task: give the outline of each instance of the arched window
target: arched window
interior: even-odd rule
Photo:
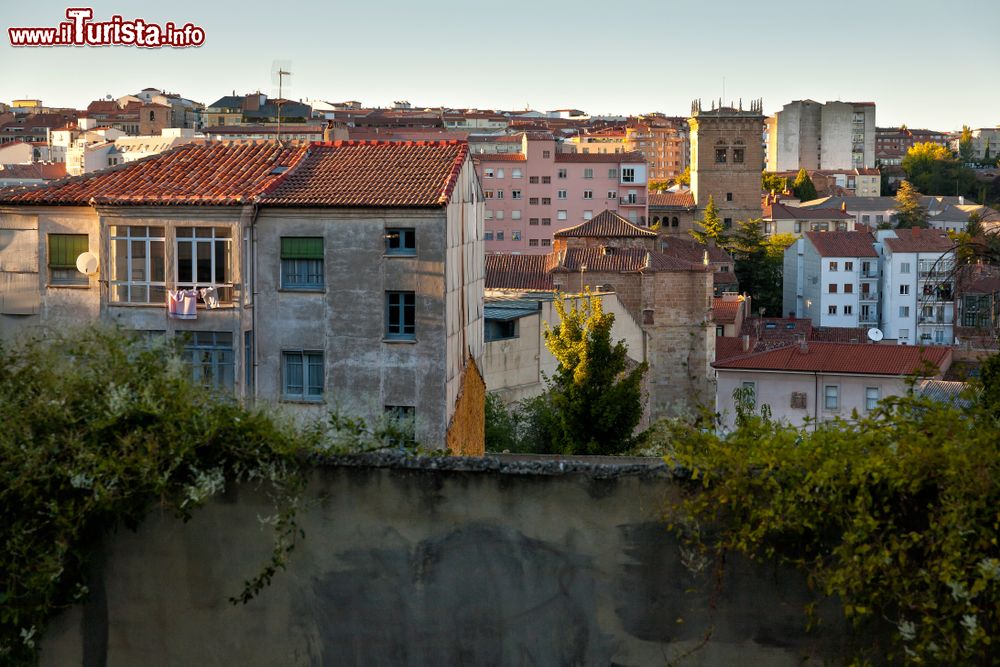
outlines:
[[[149,121],[151,122],[155,121],[155,112],[151,110],[150,112],[149,110]]]
[[[678,219],[675,215],[671,221],[671,227],[678,227],[679,223]]]
[[[727,161],[727,142],[723,139],[719,139],[715,145],[715,162],[718,164],[725,164]]]

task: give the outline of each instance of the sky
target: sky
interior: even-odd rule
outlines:
[[[293,73],[285,97],[332,101],[359,100],[371,107],[406,99],[418,106],[536,109],[578,108],[592,114],[626,115],[657,111],[686,116],[693,98],[739,100],[763,98],[765,113],[771,114],[793,99],[875,101],[878,126],[906,125],[943,130],[1000,125],[1000,42],[994,31],[1000,23],[1000,0],[873,0],[838,4],[806,0],[774,6],[748,0],[634,0],[630,3],[548,0],[529,3],[498,3],[479,0],[438,0],[369,2],[329,0],[211,2],[183,0],[140,6],[134,1],[75,2],[68,6],[92,6],[95,20],[108,20],[115,14],[157,23],[194,24],[205,30],[204,46],[184,49],[127,47],[11,47],[6,27],[52,27],[65,20],[66,3],[36,0],[8,2],[0,14],[0,102],[23,97],[41,99],[46,105],[84,108],[91,100],[132,94],[150,86],[209,104],[225,94],[259,91],[275,96],[271,72],[275,61],[284,61]]]

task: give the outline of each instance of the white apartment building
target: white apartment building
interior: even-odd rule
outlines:
[[[868,231],[833,231],[829,232],[807,232],[785,251],[784,266],[783,301],[784,314],[801,318],[810,318],[815,325],[823,327],[872,327],[878,323],[879,295],[878,291],[879,257],[874,245],[875,237]]]
[[[882,297],[881,326],[886,340],[893,340],[902,345],[951,345],[954,340],[954,321],[955,315],[952,272],[954,267],[953,243],[944,231],[929,229],[897,229],[877,231],[877,243],[882,262]]]
[[[875,167],[875,104],[871,102],[849,102],[831,101],[824,104],[811,100],[799,100],[785,105],[782,110],[768,118],[767,171],[814,170],[828,170]]]

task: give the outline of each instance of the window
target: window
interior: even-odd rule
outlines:
[[[514,220],[520,220],[522,216],[522,211],[520,210],[515,210],[511,211],[511,219]]]
[[[908,295],[909,293],[909,285],[905,284],[901,285],[900,284],[899,293],[901,295]]]
[[[504,178],[504,169],[499,167],[496,171],[496,178],[500,179]]]
[[[502,189],[498,189],[497,191],[496,189],[496,199],[504,199],[504,192]]]
[[[494,176],[494,169],[492,168],[485,168],[484,171],[484,177],[487,178],[493,178]]]
[[[725,148],[715,149],[715,162],[718,164],[722,164],[726,163],[727,159],[727,152]]]
[[[539,177],[537,176],[530,176],[529,179],[529,183],[532,184],[538,184],[539,182]]]
[[[608,170],[608,178],[612,178],[613,179],[617,178],[618,174],[618,172],[617,168],[611,168],[609,169]]]
[[[830,283],[828,287],[828,292],[832,294],[836,294],[838,290],[838,287],[836,283]]]
[[[547,159],[551,157],[551,151],[545,149],[542,153],[542,158]]]
[[[487,319],[484,324],[485,342],[515,338],[518,338],[518,331],[517,320],[510,320],[506,321]]]
[[[317,401],[322,399],[324,390],[324,365],[322,352],[296,351],[284,351],[282,355],[282,376],[283,398],[293,400],[306,400]]]
[[[484,198],[487,199],[493,199],[494,197],[494,191],[492,190],[484,190]]]
[[[389,423],[387,425],[391,430],[396,431],[396,438],[390,437],[389,441],[396,445],[411,444],[415,442],[415,407],[411,406],[391,405],[385,405],[384,410],[386,418]]]
[[[322,237],[281,237],[281,269],[280,284],[282,289],[297,290],[321,290],[324,286],[324,242]]]
[[[843,314],[846,315],[852,315],[853,313],[853,306],[851,305],[845,305],[843,308]]]
[[[592,179],[593,177],[593,169],[591,168],[585,168],[584,171],[584,178],[587,179]]]
[[[565,210],[558,210],[557,213],[557,220],[566,220],[567,218],[567,211]]]
[[[411,291],[388,291],[386,295],[386,338],[394,340],[415,340],[415,293]],[[498,232],[498,241],[501,235]]]
[[[834,272],[838,271],[838,263],[836,262],[830,262],[829,265],[829,271]]]
[[[583,199],[587,200],[592,199],[593,199],[593,191],[591,190],[584,190],[583,193]]]
[[[557,178],[563,179],[567,178],[567,170],[564,168],[560,168],[557,172]]]
[[[678,217],[675,216],[671,218],[671,227],[678,227],[679,223]]]
[[[751,406],[756,406],[756,384],[752,381],[743,381],[741,387],[747,398]]]
[[[733,221],[731,217],[727,217],[723,219],[723,225],[725,229],[729,229],[732,228]]]
[[[733,201],[733,193],[731,192],[727,192],[726,195],[726,201]]]
[[[543,176],[541,180],[543,184],[550,184],[551,182],[551,177],[549,176]]]
[[[88,251],[89,247],[89,238],[87,234],[48,234],[48,256],[49,284],[58,286],[75,285],[89,286],[89,278],[86,274],[79,272],[76,267],[76,262],[79,255]]]
[[[908,318],[910,315],[910,310],[909,306],[899,306],[899,318]]]
[[[497,241],[503,241],[504,239],[504,231],[497,231],[495,236]]]
[[[511,174],[511,178],[516,179],[521,179],[522,177],[522,170],[518,168],[513,168]]]
[[[541,219],[541,223],[544,227],[545,226],[551,225],[551,218],[543,218]]]
[[[191,331],[182,334],[186,338],[183,350],[184,359],[191,371],[193,380],[205,386],[217,389],[232,389],[234,385],[234,357],[232,333],[224,332]]]
[[[744,161],[744,149],[740,148],[733,148],[733,163],[742,164]]]
[[[898,338],[902,340],[905,340],[909,338],[909,331],[908,329],[904,329],[900,328],[898,332]]]
[[[537,247],[538,245],[538,239],[529,239],[528,243],[529,247]]]
[[[839,410],[839,386],[827,385],[824,388],[824,406],[826,410]]]
[[[529,218],[529,225],[533,225],[537,226],[539,223],[539,218]]]
[[[635,168],[622,168],[621,173],[621,182],[626,183],[632,183],[636,182],[635,175]]]
[[[543,197],[542,200],[542,204],[545,205],[551,205],[551,198],[547,197]]]
[[[514,241],[520,241],[521,239],[521,231],[519,230],[512,230],[511,235],[511,240]]]
[[[502,210],[499,210],[495,211],[494,216],[496,220],[503,220],[506,213]]]
[[[902,262],[900,265],[900,274],[909,274],[911,271],[911,264],[908,262]]]
[[[487,241],[492,241],[494,237],[494,233],[491,231],[485,231],[484,234],[484,240]]]
[[[492,220],[494,217],[493,211],[491,209],[487,209],[486,208],[484,218],[485,216],[485,220]]]
[[[231,260],[231,229],[227,227],[178,227],[176,231],[176,287],[188,289],[213,286],[218,288],[218,297],[220,302],[228,302],[232,301]]]
[[[875,410],[880,399],[880,387],[866,387],[865,392],[865,407],[866,411],[871,411]]]
[[[884,222],[884,215],[876,215],[875,217],[877,225],[878,224],[880,224]]]
[[[807,409],[807,394],[804,392],[791,392],[791,408],[796,409]]]
[[[113,302],[166,304],[165,264],[165,236],[163,227],[129,226],[114,226],[110,228],[111,262],[110,298]]]
[[[512,190],[511,193],[511,198],[515,200],[519,200],[522,199],[522,194],[521,190]]]
[[[853,262],[845,262],[844,266],[844,270],[847,271],[853,271]]]
[[[617,197],[617,192],[615,191],[608,191],[607,194],[607,199],[612,200],[616,199]]]
[[[843,293],[848,294],[854,293],[853,292],[853,283],[845,283],[843,287]]]
[[[583,216],[584,220],[591,220],[593,217],[593,211],[591,210],[586,210],[583,212]]]
[[[536,197],[533,197],[529,198],[529,205],[538,205],[539,201],[540,200]]]
[[[551,239],[541,239],[541,246],[546,247],[551,246]]]
[[[724,336],[724,326],[722,325],[717,325],[716,328],[716,336],[719,337]]]
[[[829,305],[828,308],[828,314],[831,315],[837,315],[837,306],[835,305]]]

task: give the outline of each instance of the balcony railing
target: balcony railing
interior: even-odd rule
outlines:
[[[859,296],[859,301],[864,303],[871,302],[878,302],[878,297],[877,293],[870,292],[868,293],[861,293]]]
[[[921,316],[918,320],[918,324],[923,325],[954,325],[954,318],[945,316],[940,317],[936,316]]]
[[[643,196],[637,196],[635,197],[619,197],[619,204],[625,206],[646,206],[646,198]]]
[[[877,269],[870,269],[868,270],[862,270],[860,273],[860,277],[863,279],[876,279],[880,276]]]

